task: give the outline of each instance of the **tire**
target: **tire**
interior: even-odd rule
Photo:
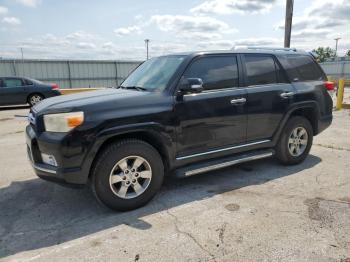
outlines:
[[[134,139],[127,139],[112,144],[105,149],[98,157],[92,171],[92,179],[91,184],[93,192],[98,200],[105,205],[113,210],[124,211],[135,209],[145,205],[154,197],[159,190],[162,184],[164,175],[164,168],[162,159],[157,150],[147,143],[143,141]],[[133,170],[132,166],[136,166],[142,162],[142,164]],[[138,163],[135,162],[138,158]]]
[[[28,103],[29,103],[31,107],[38,103],[44,99],[44,96],[40,94],[31,94],[28,98]]]
[[[310,122],[306,118],[299,116],[294,116],[287,122],[282,132],[278,143],[275,148],[276,152],[276,157],[282,164],[287,165],[294,165],[303,162],[309,153],[312,145],[313,139],[313,129]],[[299,139],[294,134],[305,134],[306,131],[306,135],[302,135]],[[300,147],[300,151],[297,151],[298,143]],[[306,137],[306,142],[304,141]],[[295,133],[291,133],[294,131]],[[291,137],[291,141],[289,140]]]

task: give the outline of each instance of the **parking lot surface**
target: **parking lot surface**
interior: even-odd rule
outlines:
[[[41,180],[36,177],[27,159],[24,132],[28,108],[0,109],[0,261],[79,261],[83,260],[96,261],[298,261],[350,261],[350,110],[335,112],[332,126],[314,139],[314,145],[309,156],[304,163],[296,166],[281,166],[273,159],[260,160],[185,179],[167,179],[161,191],[151,203],[140,209],[123,213],[113,212],[98,204],[88,189],[70,189]]]

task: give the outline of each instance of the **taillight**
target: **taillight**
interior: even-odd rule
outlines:
[[[325,81],[324,84],[324,85],[328,92],[329,91],[334,91],[334,82],[329,81]]]
[[[59,88],[58,84],[53,83],[52,85],[51,83],[52,90],[59,90]]]

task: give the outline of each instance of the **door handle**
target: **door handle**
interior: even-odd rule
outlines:
[[[288,98],[294,96],[294,92],[285,92],[283,93],[282,93],[279,95],[283,98]]]
[[[240,98],[236,99],[233,99],[230,101],[232,105],[241,105],[245,103],[246,102],[246,98]]]

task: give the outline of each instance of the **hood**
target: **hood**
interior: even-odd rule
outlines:
[[[67,95],[63,95],[46,99],[36,105],[32,109],[33,111],[38,113],[47,112],[68,112],[72,110],[85,108],[87,106],[92,107],[99,104],[105,104],[111,102],[124,101],[128,100],[129,102],[134,99],[138,100],[143,97],[151,94],[152,92],[121,89],[116,89],[110,88],[106,89],[94,91],[90,91]]]

